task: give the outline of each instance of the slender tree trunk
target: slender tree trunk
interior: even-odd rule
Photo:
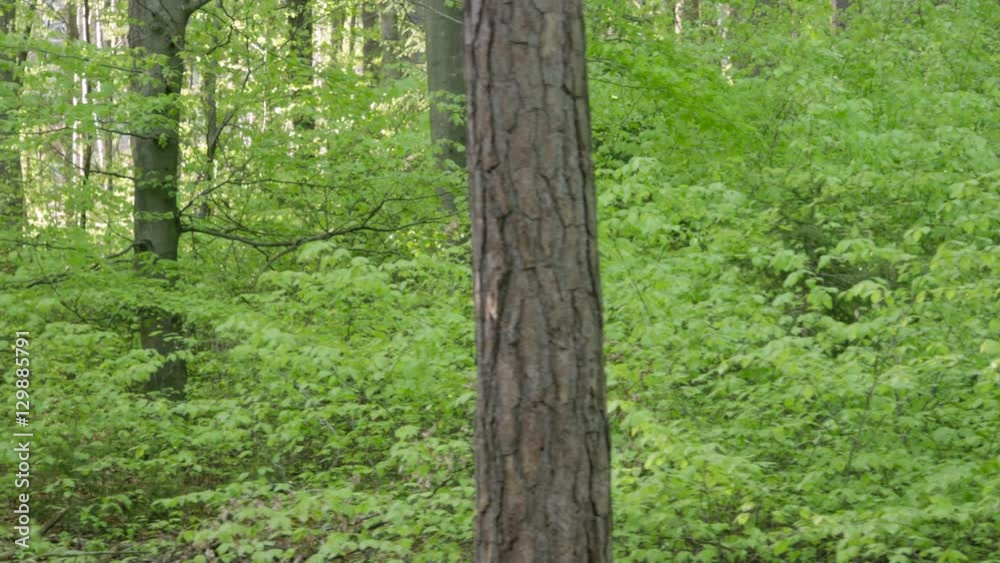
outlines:
[[[97,167],[103,171],[109,170],[112,165],[115,150],[112,133],[97,131],[96,152]],[[106,41],[100,13],[103,4],[99,3],[95,5],[94,22],[94,43],[100,49],[111,48],[111,43]],[[112,176],[105,176],[103,189],[110,192],[113,188]],[[95,92],[102,92],[104,85],[99,81],[95,81]],[[95,126],[99,125],[96,114],[94,115]]]
[[[9,51],[0,50],[0,82],[13,90],[12,94],[5,100],[0,100],[0,129],[11,136],[0,139],[0,228],[18,234],[23,233],[26,223],[26,206],[20,156],[20,152],[17,147],[17,128],[11,121],[9,104],[19,99],[21,84],[20,68],[24,59],[23,54],[9,54]],[[17,2],[12,0],[0,0],[0,34],[13,35],[16,31],[15,23]]]
[[[216,156],[222,129],[218,115],[217,92],[218,75],[219,65],[215,60],[209,59],[203,72],[201,85],[203,97],[206,124],[205,135],[205,164],[202,177],[206,185],[212,185],[216,176]],[[203,200],[200,205],[198,214],[200,218],[206,218],[211,211],[207,200]],[[213,20],[218,29],[220,27],[217,20]]]
[[[344,49],[344,36],[345,16],[342,8],[335,7],[331,8],[328,40],[331,46],[330,63],[337,66],[343,57]]]
[[[388,81],[398,80],[401,76],[398,64],[400,44],[400,35],[398,27],[396,9],[390,5],[384,8],[380,15],[380,35],[381,39],[383,60],[382,62],[383,78]]]
[[[162,57],[163,62],[153,64],[143,61],[142,66],[145,76],[133,82],[132,91],[156,102],[162,109],[156,111],[152,120],[134,120],[142,125],[132,132],[132,151],[134,171],[135,197],[134,234],[138,267],[151,275],[149,253],[159,260],[177,261],[180,227],[177,197],[180,150],[179,139],[179,105],[177,101],[183,81],[184,64],[181,56],[187,24],[191,11],[182,0],[129,0],[129,45],[139,53]],[[153,302],[140,317],[140,339],[144,348],[151,349],[166,357],[179,350],[177,333],[180,328],[179,319]],[[180,359],[167,359],[146,385],[147,391],[161,391],[173,396],[181,396],[186,382],[186,363]]]
[[[728,3],[718,3],[718,16],[717,23],[722,41],[725,43],[729,40],[729,27],[734,17],[734,8]],[[732,68],[732,60],[730,55],[727,53],[720,58],[720,66],[723,76],[732,84],[731,72]]]
[[[378,72],[378,61],[380,57],[381,51],[378,39],[379,15],[378,11],[371,7],[365,5],[362,9],[362,25],[364,37],[362,46],[363,74],[368,77],[377,78]]]
[[[685,26],[691,28],[697,25],[700,13],[700,9],[699,0],[675,0],[674,5],[674,25],[676,34],[681,34]]]
[[[81,130],[81,121],[75,121],[71,124],[72,130],[72,141],[69,157],[72,168],[68,177],[80,176],[82,190],[89,190],[92,171],[93,151],[93,141],[90,135]],[[78,3],[67,3],[68,21],[72,23],[68,27],[68,36],[71,41],[83,40],[87,45],[92,42],[90,0],[82,0]],[[73,96],[73,106],[81,105],[86,106],[89,102],[91,84],[86,75],[76,75],[75,80],[79,89],[79,97]],[[91,205],[91,199],[85,195],[79,204],[78,227],[83,230],[87,229],[88,215],[88,209]]]
[[[81,155],[81,136],[79,130],[80,122],[75,120],[65,124],[71,131],[69,147],[64,152],[63,156],[66,172],[64,178],[64,183],[71,185],[76,183],[80,169]],[[81,38],[80,27],[80,11],[77,2],[72,1],[65,3],[66,39],[69,44],[78,42]],[[87,217],[84,205],[85,198],[70,198],[66,202],[67,219],[75,213],[77,225],[82,229],[86,229],[86,223]],[[73,73],[73,92],[70,102],[74,108],[81,103],[81,99],[77,96],[77,92],[85,93],[86,85],[79,74]]]
[[[453,111],[448,108],[456,98],[465,95],[465,82],[463,74],[463,36],[461,4],[450,0],[427,0],[425,13],[428,86],[431,101],[430,118],[432,143],[442,144],[440,159],[443,166],[448,160],[462,167],[465,163],[462,147],[466,145],[467,130],[464,124],[455,122]],[[442,209],[449,213],[456,211],[454,195],[442,188],[438,192]]]
[[[844,13],[850,6],[850,0],[831,0],[832,10],[833,8],[832,24],[835,29],[842,29],[846,28],[846,22],[844,18]]]
[[[475,443],[477,494],[475,560],[479,563],[603,563],[611,561],[611,517],[608,430],[602,350],[602,322],[583,21],[581,0],[543,3],[532,0],[470,0],[466,13],[470,191],[473,227],[473,265],[477,327],[477,360],[479,379]]]
[[[294,102],[296,95],[301,89],[311,87],[313,78],[313,58],[314,54],[313,39],[314,27],[312,18],[310,13],[308,0],[290,0],[288,21],[289,25],[289,44],[293,53],[291,69],[292,97]],[[293,112],[293,123],[296,130],[310,130],[315,129],[315,119],[310,115],[304,115],[300,108],[296,108],[297,112]]]

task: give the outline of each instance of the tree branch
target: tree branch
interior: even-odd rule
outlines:
[[[190,0],[184,3],[183,10],[189,15],[193,14],[203,7],[208,4],[212,0]]]

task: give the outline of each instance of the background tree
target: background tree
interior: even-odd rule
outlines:
[[[449,163],[464,166],[463,149],[466,143],[466,127],[455,115],[454,105],[465,93],[465,79],[463,75],[463,30],[461,5],[453,0],[427,0],[425,11],[427,76],[429,97],[431,101],[430,118],[432,143],[440,147],[440,161],[444,167]],[[444,188],[439,188],[439,195],[442,209],[447,212],[456,212],[455,196]]]
[[[380,14],[378,10],[367,3],[363,3],[361,8],[362,60],[363,74],[372,78],[378,77],[381,59],[380,26]]]
[[[0,228],[10,233],[19,234],[23,231],[26,215],[25,198],[20,153],[17,147],[19,128],[12,118],[17,108],[16,103],[20,99],[21,82],[20,71],[25,55],[25,51],[17,49],[13,39],[17,35],[16,18],[18,1],[13,0],[0,1],[0,38],[4,42],[0,47],[0,86],[4,94],[0,99],[0,167]]]
[[[475,445],[477,497],[475,561],[513,563],[534,561],[602,563],[611,560],[610,456],[602,348],[602,316],[597,246],[596,201],[592,165],[582,2],[574,1],[541,5],[529,0],[473,0],[466,10],[470,189],[473,229],[473,272],[475,289],[478,386]]]
[[[312,88],[313,74],[314,44],[314,23],[309,0],[290,0],[288,17],[289,35],[288,45],[292,53],[290,69],[291,80],[294,90],[293,99],[298,90]],[[292,112],[305,113],[305,115],[294,115],[293,121],[295,129],[303,129],[310,130],[315,128],[315,121],[311,114],[310,108],[297,108]]]
[[[674,0],[674,26],[676,34],[682,34],[684,27],[691,28],[697,24],[700,16],[700,0]]]
[[[400,79],[399,57],[401,47],[400,42],[399,18],[397,12],[398,8],[390,3],[386,3],[380,13],[380,38],[382,45],[382,67],[383,77],[389,81]]]

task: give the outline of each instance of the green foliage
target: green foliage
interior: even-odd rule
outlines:
[[[617,561],[925,562],[1000,561],[1000,174],[996,2],[867,1],[834,33],[827,2],[735,2],[723,36],[714,4],[702,1],[702,21],[677,37],[664,3],[588,2],[591,105],[599,205],[610,417],[613,427],[615,546]],[[438,168],[427,130],[427,107],[420,67],[407,62],[402,80],[377,87],[356,72],[361,33],[347,24],[360,3],[318,3],[314,17],[340,36],[320,47],[312,81],[289,92],[289,78],[309,74],[285,57],[286,14],[279,2],[225,3],[195,14],[187,38],[188,83],[177,99],[182,107],[182,259],[162,267],[164,279],[135,276],[129,254],[115,256],[131,239],[129,161],[122,153],[102,163],[104,175],[82,176],[59,153],[74,137],[96,139],[155,115],[159,102],[126,95],[132,59],[124,49],[52,42],[55,31],[37,28],[31,38],[0,37],[2,49],[26,46],[37,54],[25,63],[21,99],[3,98],[3,148],[20,148],[33,223],[27,233],[0,236],[0,341],[8,345],[15,331],[31,331],[34,432],[32,506],[35,523],[57,522],[31,545],[37,560],[204,561],[469,561],[475,512],[471,446],[475,389],[471,286],[462,224],[443,229],[436,190],[463,191],[461,174]],[[183,318],[189,400],[177,403],[137,392],[164,359],[140,348],[136,337],[139,314],[152,306]],[[117,4],[101,15],[109,33],[123,33],[126,11]],[[85,104],[73,103],[76,74],[100,83]],[[213,110],[221,131],[210,160],[206,133]],[[215,77],[214,111],[204,90],[207,74]],[[315,120],[315,129],[293,127],[294,115]]]

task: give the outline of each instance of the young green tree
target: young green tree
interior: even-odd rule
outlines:
[[[610,453],[602,349],[602,314],[598,259],[582,1],[539,3],[526,0],[473,0],[466,11],[470,188],[473,228],[473,265],[479,383],[475,435],[477,502],[475,557],[478,563],[504,562],[599,563],[611,561]]]

